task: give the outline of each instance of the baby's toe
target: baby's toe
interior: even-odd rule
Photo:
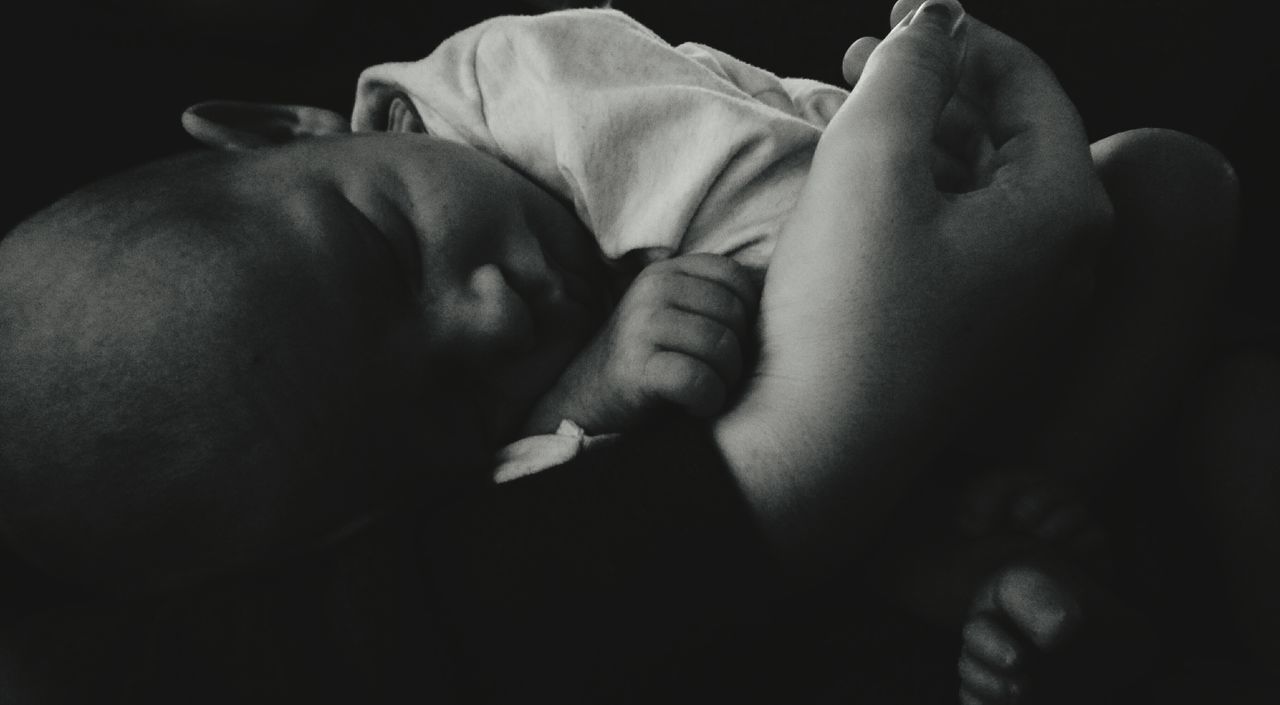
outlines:
[[[1080,604],[1071,590],[1063,583],[1037,568],[1030,566],[1015,566],[1004,570],[996,578],[992,598],[996,606],[1019,632],[1041,650],[1052,650],[1058,647],[1079,629],[1083,616]]]
[[[1023,684],[1034,687],[1036,702],[1048,697],[1054,702],[1119,702],[1126,688],[1142,681],[1161,651],[1142,615],[1124,605],[1100,585],[1065,565],[1044,561],[1008,566],[997,572],[976,595],[962,637],[961,682],[976,702],[1011,702],[1024,693]],[[1003,690],[993,689],[998,682]]]
[[[972,616],[962,629],[962,654],[1000,673],[1007,673],[1021,668],[1025,663],[1029,646],[1024,640],[1007,627],[993,613],[981,612]]]
[[[1016,703],[1024,688],[1026,663],[1035,646],[1019,635],[996,614],[991,612],[979,612],[972,615],[962,630],[962,648],[958,668],[962,694],[967,692],[976,701],[989,705]]]
[[[966,655],[962,655],[958,664],[961,698],[964,702],[966,694],[972,701],[986,705],[1014,705],[1018,702],[1023,690],[1022,679],[992,670],[985,664]]]

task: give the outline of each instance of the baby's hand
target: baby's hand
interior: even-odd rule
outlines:
[[[538,402],[525,429],[526,433],[549,433],[562,418],[571,419],[592,434],[622,431],[636,426],[670,403],[698,417],[709,417],[721,410],[742,376],[744,353],[760,292],[746,269],[727,257],[709,254],[690,254],[659,261],[643,269],[625,293],[611,318],[590,344],[565,371],[551,391]]]

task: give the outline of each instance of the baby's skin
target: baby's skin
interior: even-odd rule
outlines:
[[[314,474],[338,480],[327,468],[361,452],[361,442],[321,450],[341,436],[320,423],[334,409],[346,409],[326,423],[342,423],[397,464],[411,457],[435,459],[431,467],[399,468],[430,495],[447,495],[450,487],[488,477],[496,449],[524,434],[551,431],[561,418],[573,420],[594,434],[628,430],[672,406],[706,418],[721,410],[740,381],[759,290],[744,268],[727,258],[704,253],[674,257],[655,251],[633,280],[610,267],[573,213],[533,183],[480,151],[421,134],[343,134],[270,147],[187,155],[115,177],[57,203],[7,236],[0,246],[0,323],[16,322],[76,304],[48,325],[5,340],[5,369],[42,370],[19,386],[6,384],[0,410],[6,425],[0,456],[7,466],[3,530],[51,572],[89,583],[182,581],[210,566],[242,563],[258,551],[239,544],[236,526],[222,527],[222,541],[201,541],[215,556],[169,548],[182,532],[153,530],[144,522],[106,520],[70,540],[51,527],[45,503],[117,500],[137,516],[160,516],[150,497],[180,504],[189,493],[193,514],[204,512],[198,479],[220,443],[248,444],[258,451],[235,457],[255,483],[239,491],[245,508]],[[184,437],[195,429],[202,443],[174,444],[189,451],[156,458],[156,488],[142,496],[111,482],[95,447],[141,427],[157,437]],[[267,531],[257,544],[269,554],[274,532],[340,534],[348,527],[330,522],[330,508],[390,479],[371,476],[356,484],[312,485],[315,514],[268,517],[245,511],[246,531]],[[187,273],[152,271],[180,251],[198,256],[209,280],[200,294],[167,288],[136,302],[121,280],[192,279]],[[232,305],[241,290],[259,291],[255,315],[276,323],[255,325],[251,345],[233,352],[229,369],[198,372],[209,354],[237,338],[245,312]],[[58,342],[74,332],[94,340],[130,339],[131,351],[119,359]],[[110,380],[84,395],[62,396],[58,379],[69,375]],[[25,470],[53,464],[65,470],[48,496]],[[86,417],[74,444],[41,440],[66,425],[49,420]],[[289,381],[315,373],[327,383],[293,387]],[[137,204],[126,219],[113,204],[123,196]],[[186,380],[181,387],[141,383],[178,375]],[[378,400],[376,409],[349,401],[365,391]],[[314,409],[300,417],[285,412],[289,407]],[[610,306],[619,285],[627,287],[617,306]],[[329,320],[361,322],[346,330]],[[118,558],[111,546],[134,546]],[[151,478],[141,461],[132,471]],[[154,358],[145,373],[133,365]],[[305,284],[325,296],[303,295]]]
[[[1170,193],[1199,195],[1230,210],[1232,182],[1220,156],[1203,144],[1174,132],[1138,131],[1038,162],[1063,167],[1093,157],[1089,173],[1103,178],[1108,196],[1121,206],[1120,233],[1108,232],[1106,247],[1123,260],[1157,257],[1160,265],[1102,281],[1093,318],[1065,342],[1060,331],[1047,337],[1062,347],[1052,356],[1061,367],[1038,366],[1040,377],[1060,377],[1066,389],[1057,407],[1031,405],[1016,395],[995,417],[963,412],[997,430],[997,441],[979,437],[975,445],[997,445],[1006,457],[981,469],[958,499],[956,529],[980,543],[993,539],[1014,544],[1020,557],[1029,543],[1081,565],[1098,565],[1106,555],[1098,522],[1092,518],[1077,483],[1082,474],[1105,478],[1151,411],[1189,363],[1193,326],[1151,327],[1147,322],[1193,318],[1203,307],[1232,217],[1221,208],[1193,217],[1160,217],[1150,206],[1165,201]],[[885,337],[858,334],[884,325],[875,312],[896,309],[899,300],[914,300],[938,269],[902,279],[913,291],[875,306],[853,306],[858,324],[826,329],[795,316],[787,333],[771,332],[813,342],[788,349],[786,358],[764,351],[774,369],[787,367],[789,375],[743,380],[743,359],[759,352],[745,347],[758,293],[730,262],[699,256],[663,260],[641,271],[605,325],[568,364],[547,392],[534,402],[521,433],[549,432],[564,417],[595,433],[629,429],[672,405],[706,417],[725,410],[741,382],[751,391],[781,380],[812,380],[813,399],[841,389],[861,389],[839,380],[868,379],[854,370],[951,369],[951,361],[937,366],[913,340],[885,346]],[[972,580],[959,580],[948,617],[966,625],[960,671],[965,702],[1016,701],[1030,678],[1025,664],[1061,655],[1060,644],[1080,641],[1080,622],[1104,622],[1123,612],[1087,581],[1066,580],[1061,571],[1009,563],[1009,556],[990,551],[982,562],[959,557]],[[947,103],[930,160],[940,203],[909,193],[912,212],[898,219],[917,232],[897,240],[859,244],[880,267],[862,272],[844,262],[825,284],[828,293],[857,270],[865,280],[892,281],[896,271],[882,263],[934,261],[959,256],[957,272],[970,272],[964,249],[982,230],[1031,230],[1002,218],[1018,210],[1003,202],[974,222],[946,223],[941,241],[956,249],[904,252],[935,224],[929,221],[977,193],[997,193],[1010,172],[999,156],[1020,143],[996,138],[1001,130],[1026,129],[1022,124],[1001,124],[999,115],[987,115],[982,82],[961,80],[956,98]],[[825,258],[850,247],[848,240],[822,241],[796,233],[804,273],[774,279],[772,310],[814,302],[797,283],[822,281]],[[970,45],[974,76],[1003,61],[1035,74],[1040,64],[1026,49],[975,21]],[[822,452],[811,465],[845,473],[818,481],[814,497],[844,495],[855,500],[829,512],[851,517],[876,516],[877,506],[852,506],[876,492],[829,492],[829,487],[855,487],[860,470],[829,459],[841,454]],[[882,202],[887,179],[843,178],[822,181],[843,188],[812,191],[825,203]],[[298,137],[348,129],[341,118],[298,106],[277,109],[277,117],[325,118],[285,120],[287,133]],[[893,393],[842,405],[851,417],[882,410],[905,389],[952,386],[958,376],[927,379],[916,373],[889,386]],[[812,437],[815,448],[846,448],[849,429],[815,415],[797,436]],[[756,490],[768,497],[804,492],[809,470],[765,474]],[[1062,297],[1026,325],[1035,328],[1084,299],[1075,275],[1062,278]],[[1024,264],[1013,250],[999,249],[1010,257],[998,267],[1001,298],[1017,287]],[[846,79],[857,84],[875,44],[859,41],[845,58]],[[1062,184],[1086,205],[1063,213],[1097,211],[1094,184]],[[1078,132],[1073,108],[1065,103],[1047,109],[1064,133]],[[808,222],[791,230],[848,232],[847,213],[839,228],[829,227],[814,206]],[[229,133],[189,112],[197,132],[223,140]],[[724,303],[706,307],[678,292],[709,291]],[[915,2],[903,2],[893,12],[898,37]],[[865,131],[849,110],[845,139]],[[743,412],[737,409],[720,428],[730,428]],[[787,520],[788,527],[805,526],[808,516]],[[270,143],[245,139],[231,135],[241,146]],[[949,563],[937,562],[931,575],[947,572]],[[928,309],[946,312],[955,298]],[[824,428],[835,429],[825,440],[812,431]],[[767,466],[786,467],[790,459],[777,458]],[[790,424],[805,418],[798,412],[782,420]],[[1155,349],[1163,365],[1148,364]],[[1014,91],[1011,104],[1026,97]]]
[[[408,457],[424,456],[424,428],[442,465],[473,469],[477,455],[517,433],[538,408],[623,427],[670,402],[704,414],[721,405],[741,370],[741,347],[755,291],[739,284],[733,268],[684,257],[651,265],[601,333],[608,278],[580,226],[554,198],[502,174],[472,152],[422,137],[388,135],[324,139],[264,153],[191,159],[220,190],[212,203],[250,206],[221,210],[208,228],[208,203],[142,212],[129,229],[38,231],[90,196],[58,206],[0,242],[0,323],[38,317],[50,326],[6,341],[0,403],[5,486],[0,489],[6,536],[51,571],[123,587],[161,584],[258,557],[328,530],[354,504],[345,470],[376,439]],[[865,546],[883,514],[945,434],[938,420],[1000,361],[998,332],[1037,320],[1048,306],[1001,306],[1003,300],[1053,301],[1047,291],[1083,238],[1111,217],[1075,114],[1057,92],[1001,91],[992,104],[1022,121],[995,111],[966,198],[939,192],[925,169],[929,131],[901,129],[888,115],[936,114],[952,89],[937,81],[956,67],[907,75],[929,51],[874,68],[824,145],[797,219],[766,281],[761,315],[768,320],[764,372],[747,380],[745,400],[715,422],[714,435],[777,555],[799,570],[819,570]],[[203,446],[153,444],[177,455],[131,460],[130,471],[159,481],[148,493],[130,493],[85,457],[141,426],[165,440],[199,438]],[[1032,61],[974,22],[968,52],[1006,70],[974,73],[976,81],[1050,81]],[[236,510],[193,539],[220,488],[207,485],[210,467],[249,484],[236,487]],[[716,323],[698,340],[670,339],[658,321],[676,311]],[[658,290],[712,287],[730,306],[690,311]],[[132,332],[129,350],[103,344],[111,359],[60,343],[87,326],[107,343]],[[927,22],[899,27],[882,57],[943,36]],[[593,382],[631,390],[612,408],[594,408],[576,397]],[[207,454],[251,428],[254,452],[227,459]],[[284,493],[313,500],[307,508],[283,517],[272,499]],[[54,456],[69,472],[53,486],[30,469],[51,464]],[[96,380],[88,395],[69,399],[61,387],[68,378]],[[121,289],[114,277],[198,288]],[[670,394],[672,380],[712,379],[689,394]],[[245,410],[263,417],[210,417],[209,408]],[[70,417],[84,424],[69,442],[57,435]],[[1023,580],[1035,596],[1053,595],[1045,581]],[[225,367],[198,367],[213,345]],[[425,408],[445,397],[458,406],[430,415]],[[848,211],[852,202],[886,204],[888,210]],[[223,349],[223,336],[252,342],[247,349]],[[163,177],[180,181],[191,172],[168,165]],[[435,367],[459,371],[455,379],[431,378]],[[1013,602],[994,601],[990,608],[1014,616]],[[238,305],[247,299],[262,307],[250,318]],[[85,517],[69,536],[63,516]],[[889,92],[906,78],[922,90]],[[327,384],[288,386],[298,376]],[[406,422],[380,429],[377,421],[394,417]],[[850,228],[868,236],[850,246]],[[376,496],[376,477],[360,492]]]
[[[710,418],[725,408],[747,369],[751,331],[759,299],[759,272],[751,273],[732,258],[708,253],[674,253],[661,247],[629,252],[622,260],[605,265],[594,240],[583,244],[580,256],[596,260],[605,276],[590,292],[601,310],[609,309],[607,322],[558,377],[556,383],[529,412],[517,435],[553,433],[562,419],[572,421],[593,435],[631,430],[665,409],[679,408],[699,418]],[[336,113],[318,107],[211,100],[191,107],[183,115],[183,126],[196,139],[218,150],[240,152],[317,139],[343,139],[351,136],[349,123]],[[420,126],[399,130],[400,120],[391,120],[392,133],[425,135]],[[412,110],[397,102],[391,112],[412,117]],[[525,181],[519,174],[491,160],[514,178]],[[486,197],[503,197],[488,184]]]
[[[0,240],[0,328],[15,332],[0,339],[0,514],[6,539],[49,573],[76,582],[124,591],[155,588],[261,559],[284,547],[345,531],[351,517],[386,511],[386,487],[410,481],[425,497],[445,497],[456,484],[486,477],[493,452],[518,433],[535,401],[547,391],[603,323],[612,284],[592,240],[571,212],[529,181],[475,150],[419,135],[365,134],[310,140],[272,149],[186,155],[108,179],[55,204]],[[224,517],[223,493],[233,493],[237,512]],[[278,507],[280,495],[308,498]],[[146,440],[150,455],[128,450]],[[70,514],[83,518],[73,527],[61,520]]]
[[[627,431],[671,406],[680,408],[697,417],[709,418],[721,411],[742,378],[759,291],[745,267],[726,257],[701,252],[662,259],[646,266],[630,284],[605,326],[559,377],[555,386],[536,403],[524,429],[528,434],[551,432],[562,418],[571,420],[592,434]]]
[[[750,277],[733,261],[711,255],[685,255],[664,259],[659,253],[633,280],[619,282],[626,290],[607,321],[558,376],[554,385],[534,403],[519,433],[526,435],[552,432],[562,419],[570,419],[592,434],[626,431],[674,406],[701,417],[715,417],[729,406],[745,376],[744,361],[756,357],[751,329],[760,294]],[[1010,472],[979,472],[959,498],[959,527],[974,542],[1022,537],[1052,545],[1091,559],[1100,553],[1101,533],[1071,483],[1045,476],[1031,463]],[[341,133],[350,128],[342,117],[311,107],[212,103],[192,107],[183,121],[196,138],[218,147],[253,147],[273,144],[258,132],[298,139]],[[977,189],[987,185],[996,149],[972,106],[954,100],[945,117],[960,126],[949,138],[965,145],[935,144],[932,163],[938,189],[950,193]],[[948,620],[961,620],[990,563],[968,554],[933,562],[924,582],[934,585],[940,580],[957,583],[954,605],[921,605],[922,612],[945,612]],[[868,342],[832,345],[817,325],[794,334],[811,340],[811,353],[835,360]],[[854,84],[866,56],[854,50],[846,61],[846,73]],[[957,581],[949,569],[958,559],[975,578]],[[1001,438],[1001,445],[1023,445],[1023,439]],[[846,368],[830,375],[834,381],[851,374]],[[849,242],[829,243],[831,254]],[[965,142],[970,131],[977,139]],[[821,364],[803,363],[816,370]]]

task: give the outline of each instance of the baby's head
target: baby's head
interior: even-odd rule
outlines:
[[[77,191],[0,239],[0,536],[28,555],[83,578],[128,584],[138,574],[163,580],[225,564],[332,529],[416,472],[436,489],[457,480],[451,470],[483,464],[537,396],[549,387],[602,319],[603,269],[592,241],[572,212],[523,177],[474,150],[417,135],[380,134],[316,139],[264,150],[196,153],[144,167]]]

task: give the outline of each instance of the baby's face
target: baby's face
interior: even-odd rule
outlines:
[[[404,339],[421,360],[429,393],[454,425],[480,430],[483,445],[502,443],[514,432],[535,399],[548,389],[602,321],[610,305],[607,272],[593,240],[570,210],[525,178],[495,160],[472,149],[420,135],[370,134],[311,140],[248,155],[254,166],[244,186],[288,211],[293,229],[305,238],[320,232],[327,238],[356,238],[383,244],[388,277],[398,278],[415,314]]]
[[[571,213],[534,185],[477,152],[422,136],[382,134],[321,139],[257,151],[192,155],[142,167],[76,192],[0,238],[0,487],[6,535],[51,569],[109,584],[162,583],[219,565],[237,565],[258,546],[283,546],[339,529],[353,514],[379,510],[394,496],[442,495],[468,471],[487,470],[491,451],[515,429],[535,399],[553,384],[602,319],[604,269],[593,242]]]

